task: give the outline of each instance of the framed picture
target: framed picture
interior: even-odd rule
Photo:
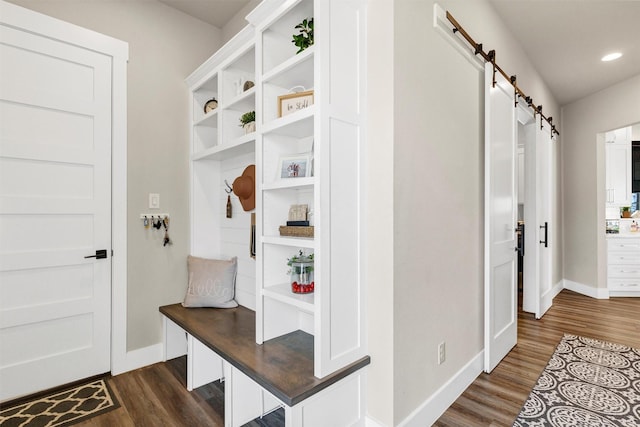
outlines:
[[[280,158],[278,170],[278,177],[282,179],[297,178],[311,176],[311,157],[310,153],[304,153],[302,154],[288,156],[284,156]]]
[[[313,89],[308,91],[300,92],[278,96],[278,117],[283,117],[313,105],[314,101],[314,93]]]

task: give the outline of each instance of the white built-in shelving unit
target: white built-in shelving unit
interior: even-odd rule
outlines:
[[[259,123],[256,149],[259,201],[257,205],[259,241],[257,279],[257,343],[300,329],[314,335],[315,376],[323,377],[365,355],[364,320],[362,192],[364,127],[365,61],[365,1],[341,1],[303,0],[273,2],[279,7],[259,9],[247,18],[256,25],[256,73],[258,82],[257,115]],[[301,251],[315,254],[314,294],[300,295],[292,293],[285,260]],[[309,220],[315,228],[314,238],[280,237],[278,228],[285,223],[291,204],[308,204],[311,214]],[[310,152],[313,159],[313,177],[279,179],[278,168],[280,157]],[[314,90],[314,105],[278,118],[278,96],[289,94],[293,90]],[[292,42],[292,28],[304,20],[314,17],[315,44],[298,54]]]
[[[321,378],[365,356],[363,250],[363,146],[365,139],[365,1],[309,0],[266,0],[247,17],[250,24],[186,80],[193,94],[191,157],[191,247],[193,255],[206,257],[239,256],[239,264],[236,294],[238,303],[256,311],[256,342],[260,344],[273,338],[301,330],[314,336],[314,374]],[[250,218],[233,194],[233,219],[225,218],[226,197],[224,181],[232,183],[248,164],[256,165],[256,258],[249,257]],[[301,251],[315,255],[315,293],[301,295],[292,293],[287,270],[287,260]],[[289,209],[292,204],[308,204],[316,234],[311,238],[282,237],[278,228],[286,223]],[[303,153],[313,157],[313,176],[283,179],[278,175],[280,158]],[[314,105],[282,117],[278,117],[278,97],[300,90],[314,90]],[[315,44],[300,53],[292,42],[295,26],[306,18],[315,18]],[[257,130],[247,135],[239,125],[239,116],[250,110],[256,110]],[[215,96],[218,108],[205,114],[204,104]],[[256,83],[251,89],[242,90],[246,80]]]
[[[250,81],[255,82],[255,60],[256,56],[255,33],[252,27],[248,26],[186,79],[192,95],[191,186],[191,253],[196,256],[213,258],[238,256],[238,274],[236,286],[236,298],[240,304],[255,310],[256,295],[255,290],[255,260],[251,258],[249,250],[251,217],[249,212],[244,212],[238,198],[231,194],[233,218],[226,218],[226,205],[227,197],[225,180],[231,185],[235,178],[241,175],[245,167],[255,162],[256,132],[245,134],[239,120],[242,114],[256,109],[256,86],[244,90],[244,83]],[[215,97],[219,106],[205,114],[204,105]]]

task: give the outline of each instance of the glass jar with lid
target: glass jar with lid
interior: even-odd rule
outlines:
[[[289,264],[291,268],[290,273],[291,288],[293,293],[304,294],[314,292],[314,265],[313,254],[309,255],[302,255],[296,256],[289,260]]]

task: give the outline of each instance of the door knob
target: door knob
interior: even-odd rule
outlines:
[[[96,251],[95,255],[86,256],[84,257],[85,259],[90,258],[102,259],[107,258],[107,251],[106,249],[102,249],[100,250],[96,250]]]

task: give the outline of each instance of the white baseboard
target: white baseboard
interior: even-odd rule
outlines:
[[[127,352],[124,360],[121,360],[117,367],[112,367],[111,375],[117,375],[140,368],[156,363],[161,362],[163,358],[163,343],[159,343],[146,347]]]
[[[563,281],[561,280],[553,286],[546,292],[542,295],[541,300],[541,313],[546,313],[547,310],[552,306],[553,300],[563,289]]]
[[[598,299],[609,299],[609,293],[608,289],[604,288],[597,288],[572,281],[567,279],[563,279],[563,288],[567,289],[583,295]]]
[[[552,300],[564,289],[564,285],[563,280],[561,280],[557,283],[556,283],[548,293],[550,293],[551,300]]]
[[[483,370],[484,351],[481,351],[462,368],[446,383],[404,420],[399,425],[399,427],[423,427],[432,425],[455,401],[473,382]]]

